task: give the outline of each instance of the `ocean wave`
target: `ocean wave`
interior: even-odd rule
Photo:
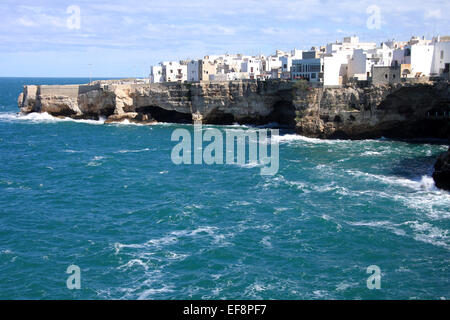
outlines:
[[[383,228],[389,230],[395,234],[401,236],[405,236],[406,234],[405,229],[404,231],[401,227],[400,229],[401,224],[396,224],[390,221],[383,220],[379,221],[366,221],[352,222],[348,222],[346,223],[352,226],[360,226],[374,228]]]
[[[384,154],[382,153],[384,152],[374,151],[366,151],[362,153],[361,152],[361,156],[376,156]]]
[[[356,287],[360,284],[356,282],[352,283],[351,283],[344,281],[336,285],[336,291],[344,291],[348,289],[354,287]]]
[[[378,181],[382,182],[389,185],[400,186],[410,188],[415,190],[419,190],[436,191],[437,189],[435,186],[433,178],[430,176],[425,176],[427,175],[422,176],[420,180],[413,180],[396,176],[388,176],[368,173],[355,170],[346,170],[347,173],[354,176],[366,178],[367,180]]]
[[[42,113],[37,113],[33,112],[28,114],[14,113],[0,113],[0,121],[22,121],[36,123],[44,123],[67,122],[72,122],[92,124],[104,124],[105,120],[103,117],[98,120],[75,119],[68,117],[61,118],[53,116],[46,112]]]
[[[214,243],[223,242],[225,236],[221,234],[217,234],[216,231],[219,229],[216,227],[206,226],[204,227],[199,227],[195,229],[191,230],[176,230],[169,233],[159,238],[151,239],[145,242],[140,244],[129,244],[115,243],[114,246],[116,254],[120,253],[123,249],[139,249],[151,247],[161,247],[177,243],[181,238],[186,237],[195,237],[203,235],[207,235],[211,237],[214,241]]]
[[[160,288],[156,288],[158,289],[153,288],[145,290],[138,296],[138,300],[144,300],[148,299],[154,295],[156,294],[165,293],[169,293],[174,291],[172,286],[163,286]]]
[[[237,166],[241,168],[253,168],[261,167],[265,166],[261,163],[257,162],[247,162],[243,164],[241,164],[234,162],[236,163],[231,163],[228,165]]]
[[[443,230],[438,227],[434,226],[427,222],[412,221],[408,221],[403,224],[410,226],[410,227],[414,232],[414,239],[419,241],[442,247],[450,251],[450,247],[448,235],[449,230]]]
[[[149,124],[145,123],[146,124],[142,123],[131,122],[127,119],[125,119],[121,121],[114,121],[109,123],[109,125],[116,126],[145,126],[154,125],[149,123],[147,123]]]
[[[104,156],[94,156],[87,164],[87,166],[98,166],[102,165],[101,159],[102,160],[106,159],[105,158]]]
[[[286,134],[282,135],[275,136],[272,138],[281,143],[304,142],[305,142],[313,144],[331,144],[345,143],[349,143],[353,142],[350,140],[330,139],[326,139],[312,138],[300,135],[294,134]]]
[[[441,247],[450,250],[450,244],[448,235],[449,231],[442,229],[427,222],[421,222],[417,220],[413,221],[408,221],[401,223],[396,223],[385,220],[380,221],[368,221],[348,222],[346,223],[352,226],[360,226],[374,228],[380,228],[388,230],[397,235],[411,237],[415,240]],[[409,227],[409,230],[405,229],[405,227]]]
[[[113,153],[121,153],[119,154],[128,153],[138,153],[143,152],[150,151],[150,148],[143,148],[145,149],[129,150],[120,150],[116,152]]]

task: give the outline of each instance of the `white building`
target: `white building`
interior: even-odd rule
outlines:
[[[394,50],[387,44],[384,43],[378,48],[366,50],[362,49],[355,49],[352,56],[348,61],[347,78],[356,78],[359,80],[367,80],[371,75],[372,70],[372,66],[391,66],[393,59],[394,54]]]
[[[266,71],[271,72],[272,69],[276,69],[281,68],[282,64],[282,61],[279,59],[282,57],[274,56],[268,56],[265,60],[265,68],[261,71]]]
[[[431,72],[432,75],[442,75],[445,71],[445,73],[449,73],[450,65],[450,37],[449,36],[445,37],[437,37],[434,42],[434,53]]]
[[[150,82],[152,83],[156,83],[165,82],[165,78],[163,74],[163,67],[160,65],[156,65],[158,66],[153,66],[151,67],[150,78]]]
[[[187,81],[187,64],[183,64],[178,62],[174,62],[170,61],[172,62],[162,62],[161,64],[163,68],[163,74],[166,82],[182,82]]]
[[[355,36],[350,36],[352,37],[345,37],[342,42],[331,43],[327,44],[325,52],[327,54],[336,54],[334,53],[345,51],[349,53],[347,54],[352,54],[355,49],[361,49],[365,50],[374,49],[376,48],[376,43],[369,43],[359,42],[359,38]]]
[[[425,76],[430,76],[431,72],[432,65],[434,53],[434,45],[422,44],[415,44],[411,46],[411,70],[412,74],[418,76],[422,75]]]
[[[340,86],[346,81],[347,73],[348,62],[348,58],[346,54],[336,54],[329,56],[323,56],[323,86]]]
[[[429,40],[422,38],[413,37],[404,47],[399,49],[395,49],[393,53],[393,58],[392,65],[410,64],[411,68],[411,72],[410,77],[414,77],[429,76],[432,72],[435,45]]]
[[[302,59],[303,50],[299,50],[296,49],[292,50],[290,55],[287,55],[280,57],[281,65],[283,73],[284,72],[290,72],[291,70],[292,65],[292,61],[298,59]]]
[[[188,62],[187,67],[187,80],[190,81],[194,82],[199,81],[199,60],[192,60]]]
[[[249,74],[249,78],[251,79],[255,79],[261,74],[262,64],[260,60],[252,57],[248,57],[242,64],[241,71]]]

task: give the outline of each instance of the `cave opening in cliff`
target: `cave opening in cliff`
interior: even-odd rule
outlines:
[[[171,110],[167,110],[157,106],[146,106],[142,107],[136,108],[136,112],[147,115],[151,118],[159,122],[180,123],[192,123],[192,117],[190,113],[182,113],[177,111]]]
[[[296,117],[295,108],[291,101],[279,101],[274,104],[272,112],[269,117],[270,122],[274,122],[278,123],[282,127],[295,128],[296,123],[295,120]]]
[[[226,113],[216,108],[207,114],[203,119],[204,123],[218,125],[230,125],[236,122],[234,115],[230,113]]]

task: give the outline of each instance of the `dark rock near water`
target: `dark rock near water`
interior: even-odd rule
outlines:
[[[437,187],[442,189],[449,190],[450,192],[450,147],[449,150],[440,156],[435,164],[434,168],[435,170],[433,174],[433,178]]]

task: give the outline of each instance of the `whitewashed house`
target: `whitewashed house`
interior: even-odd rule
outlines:
[[[291,70],[292,65],[292,61],[298,59],[302,59],[303,50],[299,50],[295,49],[293,50],[292,50],[290,55],[287,55],[280,57],[282,71],[285,72],[290,72]]]
[[[373,49],[366,50],[362,49],[355,49],[352,56],[348,61],[347,78],[355,78],[359,80],[368,80],[369,76],[371,78],[372,66],[391,66],[393,59],[394,50],[391,47],[384,43],[382,43],[381,47]]]
[[[190,60],[187,65],[187,81],[194,82],[198,82],[199,80],[199,60]]]
[[[171,61],[169,62],[162,62],[161,64],[163,68],[163,73],[166,82],[182,82],[187,81],[187,64],[176,62]]]
[[[276,69],[281,68],[282,64],[282,62],[278,56],[268,56],[265,60],[265,68],[262,70],[265,71],[271,72],[272,69]]]
[[[209,60],[209,56],[207,56],[203,59],[197,60],[192,60],[187,63],[187,73],[188,81],[194,82],[197,81],[209,81],[211,75],[216,74],[216,63]]]
[[[438,75],[449,74],[450,64],[450,35],[445,37],[438,37],[434,39],[434,54],[433,58],[431,74],[434,75]]]
[[[165,82],[165,78],[163,74],[163,67],[160,65],[156,65],[158,66],[151,66],[150,79],[150,83],[156,83]]]
[[[399,66],[403,64],[410,65],[411,72],[409,77],[417,77],[428,76],[432,73],[432,69],[434,53],[435,46],[431,41],[423,38],[421,39],[414,37],[404,47],[399,49],[395,49],[393,53],[393,59],[392,64],[395,66]]]
[[[349,59],[347,54],[341,54],[337,53],[329,56],[325,55],[323,58],[323,84],[325,87],[332,86],[340,86],[346,81],[347,75],[347,71],[348,63]]]
[[[368,50],[377,48],[376,47],[376,43],[368,42],[370,43],[360,42],[359,43],[359,38],[356,36],[352,36],[350,37],[344,37],[343,41],[341,42],[336,41],[336,43],[330,43],[326,45],[325,53],[328,54],[334,54],[340,52],[348,52],[348,54],[352,54],[354,50],[359,49]]]
[[[252,57],[248,57],[242,64],[241,71],[245,73],[248,73],[250,79],[256,79],[261,73],[262,64],[260,60]]]

